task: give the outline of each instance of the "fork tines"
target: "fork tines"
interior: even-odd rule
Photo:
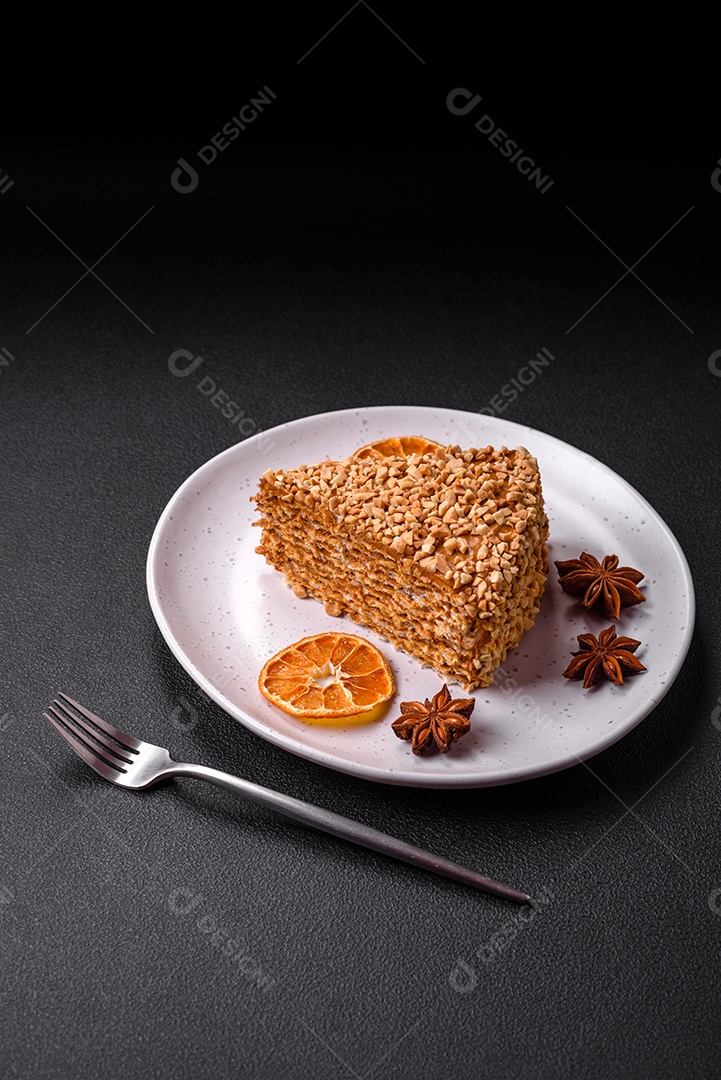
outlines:
[[[137,741],[87,709],[69,696],[59,693],[60,700],[56,699],[44,715],[87,763],[97,770],[99,762],[121,773],[128,771],[123,765],[131,765],[140,748]]]

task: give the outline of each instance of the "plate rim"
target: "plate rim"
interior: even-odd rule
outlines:
[[[493,416],[457,409],[424,405],[384,405],[354,407],[304,415],[274,426],[233,444],[205,461],[186,477],[169,499],[159,517],[152,534],[146,559],[146,587],[150,607],[160,632],[175,658],[200,689],[225,712],[260,737],[294,755],[342,774],[387,785],[439,790],[470,789],[501,786],[545,777],[582,763],[609,748],[627,735],[654,711],[676,681],[688,654],[695,626],[696,606],[694,584],[687,558],[677,538],[664,519],[637,489],[604,462],[570,443],[538,428]],[[464,773],[431,779],[405,770],[394,770],[347,762],[328,752],[308,746],[265,724],[230,701],[192,662],[171,629],[159,598],[156,574],[156,561],[164,529],[175,507],[200,475],[219,465],[222,460],[270,437],[273,433],[320,420],[364,413],[382,414],[387,411],[415,414],[424,411],[455,417],[473,417],[494,424],[500,421],[532,435],[537,434],[565,449],[569,449],[602,469],[630,492],[653,518],[670,543],[682,571],[688,608],[688,617],[678,651],[665,682],[632,719],[620,730],[611,731],[587,746],[582,754],[567,751],[547,766],[542,763],[515,772],[491,773],[481,777]]]

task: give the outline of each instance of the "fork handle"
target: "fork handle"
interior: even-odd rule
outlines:
[[[354,843],[467,885],[520,903],[531,901],[528,895],[453,862],[336,813],[226,773],[201,765],[174,763],[165,776],[177,775],[192,777],[210,782],[303,823]]]

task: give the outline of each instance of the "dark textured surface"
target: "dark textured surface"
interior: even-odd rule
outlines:
[[[147,66],[165,39],[158,27],[119,62],[57,59],[48,70],[45,108],[32,117],[10,116],[0,166],[15,184],[0,196],[2,300],[0,344],[13,358],[0,368],[1,754],[3,846],[0,886],[2,1073],[22,1078],[171,1077],[710,1077],[718,1075],[717,985],[721,918],[718,812],[720,659],[718,462],[721,385],[708,360],[721,343],[714,271],[721,201],[710,180],[721,146],[710,125],[712,60],[682,75],[683,35],[671,35],[649,55],[640,39],[571,55],[548,29],[496,52],[513,31],[474,40],[461,22],[427,22],[399,7],[376,11],[425,61],[424,65],[362,5],[299,65],[295,62],[345,11],[299,16],[279,34],[247,27],[230,77],[224,34],[197,38],[202,62],[176,51]],[[614,468],[658,509],[685,548],[697,586],[698,616],[691,652],[674,687],[648,720],[589,765],[509,788],[452,793],[391,789],[331,773],[264,743],[211,704],[173,660],[155,625],[145,595],[145,558],[152,530],[168,498],[193,469],[240,438],[237,430],[167,364],[172,350],[189,349],[260,430],[316,411],[393,402],[481,410],[542,346],[556,358],[503,415],[566,439]],[[145,795],[122,792],[94,777],[40,716],[59,688],[183,758],[202,761],[347,814],[529,890],[546,901],[521,922],[518,909],[292,824],[200,783],[180,780]],[[457,85],[482,93],[483,106],[555,179],[542,196],[463,118],[448,113],[444,96]],[[278,98],[201,176],[197,191],[180,196],[168,181],[179,157],[190,156],[266,83]],[[568,206],[631,266],[693,205],[694,209],[635,268],[656,294],[629,275],[568,333],[625,269],[572,215]],[[95,269],[118,298],[89,275],[41,320],[84,270],[35,213],[90,266],[152,206],[153,210]],[[95,122],[93,87],[105,74],[102,117]]]

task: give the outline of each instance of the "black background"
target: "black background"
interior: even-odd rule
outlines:
[[[0,369],[2,866],[0,872],[3,1073],[8,1076],[309,1077],[697,1077],[718,1075],[719,776],[718,425],[721,382],[708,365],[721,340],[716,301],[720,195],[710,182],[721,153],[713,26],[693,7],[684,26],[629,27],[625,10],[490,18],[460,4],[422,10],[359,4],[314,48],[348,8],[328,4],[291,14],[203,13],[207,20],[106,14],[74,24],[66,13],[14,37],[7,47],[0,154],[2,265],[0,345],[13,359]],[[176,348],[203,355],[209,374],[239,402],[256,430],[332,408],[401,403],[481,410],[542,346],[556,359],[503,415],[563,438],[613,467],[654,505],[682,543],[696,582],[698,614],[692,650],[674,688],[644,723],[589,765],[513,787],[464,793],[405,791],[340,777],[261,742],[206,699],[169,654],[147,606],[144,577],[148,541],[166,501],[193,470],[241,436],[210,404],[167,368]],[[523,926],[512,906],[316,834],[201,784],[180,780],[146,795],[125,794],[95,778],[63,745],[40,714],[58,688],[186,759],[216,766],[331,808],[552,899]],[[542,195],[473,127],[485,111],[555,180]],[[195,154],[266,84],[277,98],[210,166]],[[181,156],[198,165],[198,189],[182,196],[169,183]],[[445,96],[458,86],[484,97],[476,113],[452,116]],[[212,942],[213,926],[262,972],[264,986]],[[476,973],[459,991],[458,960]],[[79,278],[145,216],[90,274]]]

